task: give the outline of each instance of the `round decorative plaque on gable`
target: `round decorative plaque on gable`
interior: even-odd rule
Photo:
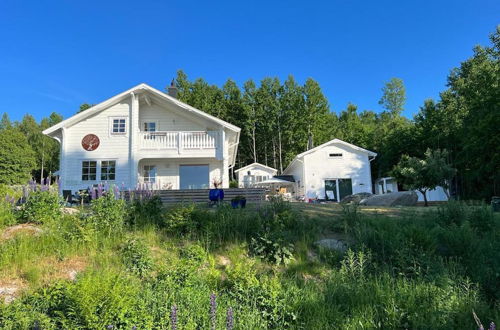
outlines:
[[[99,147],[100,141],[98,137],[94,134],[89,134],[85,136],[84,136],[81,142],[82,147],[87,151],[91,151],[95,150]]]

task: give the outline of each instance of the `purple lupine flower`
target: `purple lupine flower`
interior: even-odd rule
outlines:
[[[210,313],[211,325],[211,329],[213,329],[215,330],[216,326],[216,311],[217,307],[216,298],[215,292],[210,295]]]
[[[115,197],[115,199],[119,199],[120,197],[120,191],[118,186],[117,185],[113,185],[113,189]]]
[[[138,327],[134,325],[131,329],[132,330],[136,330],[137,328]]]
[[[97,186],[97,198],[99,198],[103,196],[103,188],[101,183],[100,182]]]
[[[172,306],[170,318],[171,324],[171,329],[173,330],[177,330],[177,307],[175,304]]]
[[[489,330],[496,330],[496,326],[494,322],[491,322],[489,328]]]
[[[234,321],[233,310],[230,306],[227,311],[226,320],[226,329],[228,330],[232,330],[234,326]]]
[[[91,199],[93,200],[97,199],[96,189],[93,188],[95,187],[88,187],[89,191],[90,191]]]
[[[108,324],[107,329],[112,329],[115,327],[113,325],[109,325]]]

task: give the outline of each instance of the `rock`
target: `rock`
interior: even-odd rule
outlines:
[[[16,225],[6,228],[0,235],[0,241],[6,240],[10,239],[19,234],[22,233],[28,234],[36,236],[40,235],[43,231],[42,229],[34,225],[30,224],[18,224],[20,225]]]
[[[76,208],[64,207],[62,210],[64,214],[73,215],[78,214],[80,211],[77,209]]]
[[[324,239],[314,242],[317,246],[331,250],[334,250],[342,253],[346,251],[348,247],[348,245],[343,241],[338,239],[328,238],[329,239]]]
[[[369,197],[373,195],[371,193],[363,192],[361,193],[359,193],[345,196],[341,201],[341,203],[352,203],[359,204],[361,200],[368,198]]]
[[[226,266],[230,265],[231,263],[230,259],[222,255],[217,257],[217,263],[220,265],[225,267]]]
[[[16,293],[18,292],[18,288],[16,287],[0,287],[0,297],[2,297],[4,301],[5,304],[8,304],[13,301],[16,297]]]
[[[373,206],[415,206],[418,201],[418,195],[413,191],[403,191],[401,192],[396,192],[378,195],[373,195],[360,201],[360,205]]]

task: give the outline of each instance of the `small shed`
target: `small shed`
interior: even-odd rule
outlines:
[[[253,163],[243,167],[235,171],[237,175],[238,183],[238,188],[248,188],[254,186],[254,185],[267,180],[271,178],[277,174],[277,170],[268,166],[258,163]]]
[[[375,180],[374,187],[375,194],[383,194],[400,191],[398,187],[398,184],[395,178],[391,177],[385,177]],[[445,192],[443,187],[439,186],[434,189],[426,191],[427,199],[430,202],[445,201],[449,200]],[[419,203],[424,201],[423,195],[419,191],[415,191],[417,194]]]

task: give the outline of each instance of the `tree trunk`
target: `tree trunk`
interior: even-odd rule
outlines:
[[[254,162],[257,162],[256,142],[256,128],[255,121],[252,128],[252,136],[253,150],[253,154]]]
[[[279,128],[278,133],[278,144],[279,160],[280,174],[284,173],[283,172],[282,157],[282,148],[281,135],[281,131]]]
[[[424,202],[424,206],[427,207],[428,207],[428,203],[426,193],[427,190],[418,190],[423,194]]]
[[[265,155],[264,153],[265,161],[265,165],[268,166],[268,162],[267,149],[267,144],[263,145],[265,146]]]
[[[44,154],[42,151],[41,166],[40,180],[40,184],[43,184],[43,180],[44,164]]]
[[[274,137],[272,140],[273,150],[272,149],[273,158],[273,167],[276,168],[277,168],[276,150],[276,143]]]

